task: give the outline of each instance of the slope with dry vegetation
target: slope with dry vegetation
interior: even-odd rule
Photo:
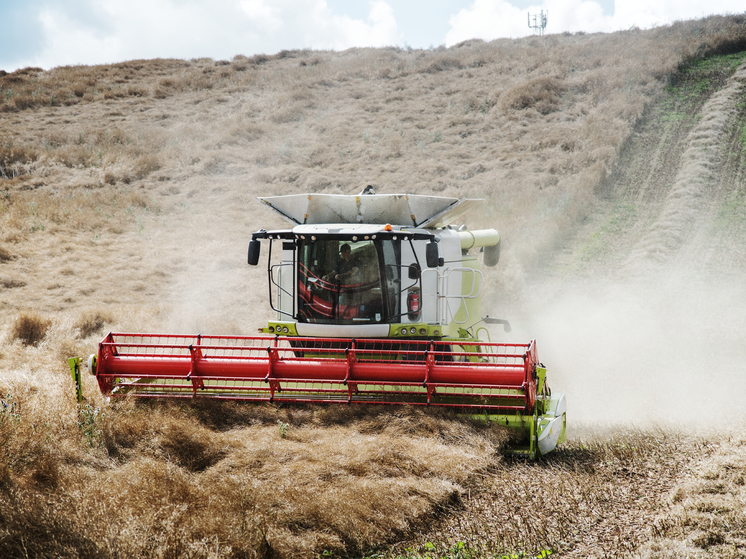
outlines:
[[[307,192],[353,193],[372,183],[381,192],[410,192],[486,198],[487,204],[472,225],[497,225],[506,241],[499,273],[487,277],[488,303],[524,319],[513,335],[540,335],[555,389],[567,391],[576,416],[612,418],[614,406],[650,410],[647,398],[698,405],[680,393],[681,376],[662,392],[645,384],[629,399],[613,384],[625,375],[607,372],[605,391],[588,400],[588,388],[597,382],[599,359],[589,360],[587,339],[575,354],[567,318],[576,310],[563,294],[593,278],[670,277],[695,254],[713,270],[743,270],[744,132],[742,64],[746,33],[743,17],[709,17],[652,30],[464,43],[434,50],[358,49],[342,52],[289,51],[253,58],[133,61],[106,66],[22,70],[0,76],[0,389],[0,548],[9,556],[243,557],[349,555],[456,557],[548,552],[563,556],[735,556],[744,553],[742,441],[656,429],[584,432],[577,425],[566,447],[533,465],[502,458],[505,435],[498,428],[413,410],[284,410],[226,405],[110,404],[102,399],[92,378],[85,377],[85,404],[76,405],[64,358],[89,354],[106,330],[246,333],[267,318],[264,277],[245,270],[244,255],[249,232],[279,223],[252,199],[257,195]],[[705,326],[708,347],[742,318],[726,313]],[[629,370],[642,350],[634,337],[617,361]],[[718,354],[730,364],[741,354],[728,347]],[[695,159],[703,164],[692,172],[684,163]]]

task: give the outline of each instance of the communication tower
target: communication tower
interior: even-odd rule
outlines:
[[[528,14],[528,26],[533,29],[535,34],[537,33],[541,36],[544,35],[544,31],[547,25],[548,9],[546,13],[542,10],[541,10],[540,14]]]

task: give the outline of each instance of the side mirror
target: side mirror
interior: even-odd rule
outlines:
[[[493,267],[497,265],[499,261],[500,255],[500,243],[498,240],[498,243],[494,245],[489,246],[485,246],[483,250],[483,260],[485,265],[489,267]]]
[[[248,251],[248,264],[253,266],[257,265],[259,260],[261,243],[258,239],[253,239],[249,242]]]
[[[428,268],[437,268],[439,264],[439,254],[438,243],[432,240],[426,245],[426,263]]]
[[[416,280],[420,279],[421,273],[420,267],[417,263],[413,263],[409,265],[408,272],[408,278],[411,280]]]

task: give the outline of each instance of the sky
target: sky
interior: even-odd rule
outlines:
[[[0,69],[10,71],[29,66],[49,68],[65,65],[112,63],[141,58],[197,58],[230,59],[237,55],[272,54],[284,49],[343,50],[354,47],[396,46],[423,49],[453,45],[472,38],[487,40],[530,35],[529,15],[547,14],[546,34],[569,32],[610,32],[637,27],[644,29],[713,14],[744,13],[746,4],[741,0],[495,0],[0,0]]]

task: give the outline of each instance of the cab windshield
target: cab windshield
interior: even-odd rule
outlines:
[[[298,320],[302,322],[348,324],[388,322],[390,318],[399,315],[400,270],[401,252],[399,241],[387,240],[354,241],[350,240],[322,240],[301,240],[298,255]]]

